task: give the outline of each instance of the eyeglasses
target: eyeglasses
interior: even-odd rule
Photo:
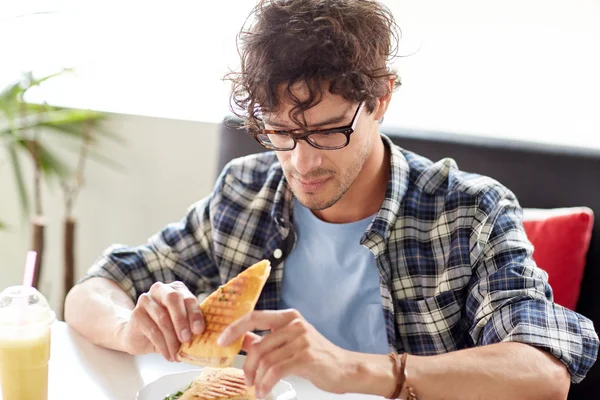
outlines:
[[[304,140],[309,144],[317,149],[330,150],[340,149],[347,146],[350,140],[350,136],[354,131],[360,114],[365,103],[361,101],[349,125],[340,127],[318,130],[312,130],[305,132],[298,130],[272,130],[262,129],[251,135],[262,145],[268,149],[278,151],[289,151],[294,149],[299,140]]]

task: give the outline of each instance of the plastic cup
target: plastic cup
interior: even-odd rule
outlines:
[[[24,286],[14,286],[6,289],[0,293],[0,383],[3,400],[48,400],[48,364],[50,356],[51,326],[55,319],[55,314],[51,309],[43,295],[33,288]]]

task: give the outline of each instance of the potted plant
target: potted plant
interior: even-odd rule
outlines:
[[[84,170],[87,158],[93,159],[111,167],[119,168],[118,164],[96,152],[93,148],[101,137],[119,139],[101,128],[107,114],[94,111],[64,108],[50,105],[28,102],[26,98],[28,91],[51,79],[71,71],[66,69],[54,74],[38,78],[31,73],[27,73],[0,92],[0,142],[5,148],[13,173],[23,214],[30,217],[33,235],[31,249],[38,253],[34,285],[38,287],[43,264],[46,219],[44,215],[43,202],[42,181],[55,182],[57,179],[64,194],[65,216],[64,226],[65,294],[73,284],[75,232],[76,222],[73,212],[76,200],[84,182]],[[53,135],[66,135],[77,142],[77,164],[74,168],[69,166],[47,143]],[[31,186],[32,192],[33,208],[30,203],[31,196],[21,165],[23,157],[30,160],[33,165],[34,174]]]

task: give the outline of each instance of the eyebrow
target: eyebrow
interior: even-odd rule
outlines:
[[[341,123],[347,119],[348,108],[340,116],[332,117],[318,123],[312,124],[309,126],[314,127],[319,127]],[[264,123],[271,126],[287,130],[294,130],[299,128],[290,129],[284,124],[264,118]]]

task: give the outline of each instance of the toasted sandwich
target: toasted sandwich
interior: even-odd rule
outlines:
[[[196,365],[216,367],[227,367],[231,366],[235,357],[241,351],[243,336],[230,346],[222,347],[216,344],[217,339],[226,327],[235,321],[253,310],[270,273],[270,261],[264,260],[246,269],[210,295],[201,303],[200,307],[203,313],[206,325],[205,330],[201,335],[195,335],[190,342],[182,344],[178,356],[180,361]]]
[[[235,368],[215,368],[205,367],[198,376],[178,400],[255,400],[255,392],[253,387],[246,387],[244,375],[242,370]]]

